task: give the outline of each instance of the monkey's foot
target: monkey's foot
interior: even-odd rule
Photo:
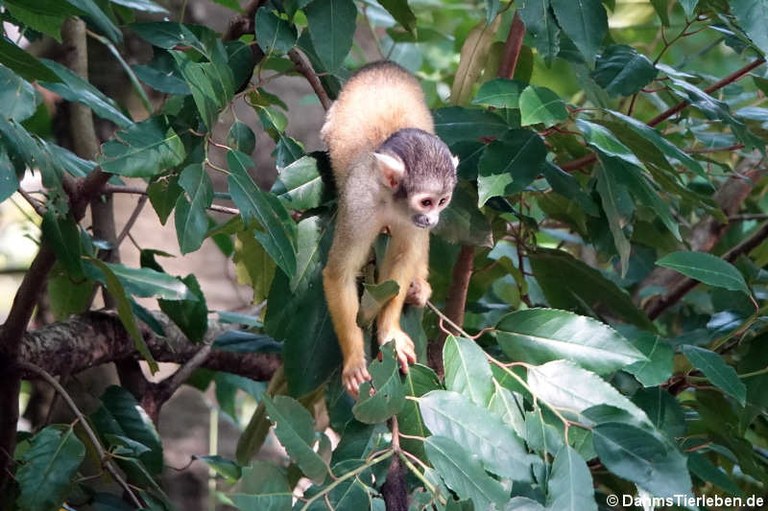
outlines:
[[[397,359],[403,373],[407,373],[409,364],[416,363],[415,347],[410,337],[405,332],[398,328],[396,328],[379,335],[379,343],[383,344],[390,341],[394,342]]]
[[[351,358],[345,361],[342,374],[342,382],[347,391],[352,397],[357,398],[359,392],[359,388],[362,383],[366,381],[370,381],[371,377],[367,369],[367,365],[364,355]]]
[[[432,291],[430,284],[424,279],[420,277],[415,277],[409,286],[406,296],[405,303],[419,307],[424,307],[428,299],[430,298]]]

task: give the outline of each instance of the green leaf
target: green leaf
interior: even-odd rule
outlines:
[[[360,300],[360,304],[357,316],[357,324],[362,328],[368,327],[381,309],[389,300],[398,294],[399,290],[399,286],[395,280],[388,280],[377,284],[363,284],[364,288],[363,294]]]
[[[550,9],[550,4],[551,0],[527,0],[524,4],[518,8],[522,19],[525,24],[527,33],[530,35],[538,52],[549,66],[560,51],[560,29]]]
[[[450,243],[456,244],[489,247],[493,245],[493,232],[488,218],[478,207],[478,198],[475,187],[460,181],[454,191],[450,204],[440,215],[440,222],[431,232]]]
[[[637,420],[644,424],[649,424],[648,419],[644,412],[621,393],[592,372],[581,368],[569,361],[563,360],[557,360],[530,369],[528,373],[528,382],[534,395],[538,398],[555,407],[572,412],[581,413],[590,407],[602,404],[614,406],[627,412]]]
[[[554,308],[580,311],[587,314],[615,316],[643,328],[652,328],[652,324],[645,314],[637,308],[628,293],[609,280],[600,272],[564,251],[540,249],[528,255],[535,278],[541,287],[550,305]],[[569,279],[563,279],[562,275],[568,275]]]
[[[152,45],[168,50],[172,50],[179,46],[189,46],[204,54],[206,50],[202,42],[189,26],[176,22],[163,21],[159,22],[155,22],[135,23],[131,24],[131,29],[140,37]]]
[[[233,261],[235,266],[238,283],[248,285],[253,289],[253,303],[259,303],[267,299],[276,268],[276,265],[259,241],[255,238],[250,230],[242,230],[237,232],[237,241]]]
[[[600,459],[607,469],[618,476],[635,483],[655,496],[666,497],[682,494],[690,494],[692,485],[685,458],[673,445],[663,442],[651,433],[632,425],[611,422],[600,424],[593,428],[593,439],[595,448]]]
[[[256,138],[252,129],[246,124],[238,120],[233,123],[228,132],[226,141],[228,146],[246,154],[250,154],[254,151],[256,144]]]
[[[403,28],[409,32],[414,33],[417,20],[415,15],[408,4],[408,0],[378,0],[379,4],[387,10],[392,16]]]
[[[151,0],[111,0],[112,3],[134,10],[142,12],[160,14],[167,14],[169,10]]]
[[[226,63],[225,51],[220,41],[218,51],[212,54],[219,56],[219,61],[205,62],[197,62],[188,54],[177,51],[171,52],[180,72],[190,89],[196,106],[205,125],[209,131],[213,129],[220,111],[230,102],[234,93],[233,75],[231,69]]]
[[[601,45],[608,32],[607,14],[600,0],[550,0],[552,8],[561,28],[574,44],[589,65],[593,63]]]
[[[765,22],[768,17],[768,0],[729,0],[731,12],[736,18],[740,26],[747,34],[756,47],[764,54],[768,53],[768,28]]]
[[[708,253],[700,252],[679,251],[667,255],[657,261],[656,265],[672,269],[686,276],[710,286],[744,293],[750,296],[750,291],[741,273],[730,263],[718,257]]]
[[[47,68],[42,62],[24,50],[3,37],[0,37],[0,62],[15,72],[22,78],[31,82],[37,80],[55,82],[61,80],[58,76]]]
[[[687,18],[693,19],[696,9],[699,0],[679,0],[679,2],[683,8],[684,11]]]
[[[451,145],[461,141],[485,141],[499,137],[511,127],[499,115],[485,110],[464,108],[455,106],[437,109],[433,111],[436,133],[446,144]]]
[[[311,209],[321,205],[325,189],[318,167],[318,160],[313,156],[306,155],[280,170],[271,191],[276,194],[285,207],[293,211]]]
[[[160,92],[168,94],[185,95],[190,95],[191,91],[189,87],[179,71],[175,59],[166,51],[156,51],[152,60],[146,64],[132,66],[133,71],[140,80],[152,88]]]
[[[502,386],[494,380],[493,383],[495,388],[487,408],[496,415],[501,418],[504,423],[512,427],[515,432],[523,439],[526,435],[524,411],[524,402],[521,395],[513,392]]]
[[[610,327],[594,319],[569,312],[551,309],[527,309],[511,313],[504,317],[496,327],[495,335],[504,353],[512,359],[537,364],[559,359],[566,359],[598,374],[609,374],[628,365],[645,359],[644,355],[635,348],[623,337]]]
[[[124,115],[117,103],[81,77],[64,66],[54,61],[44,59],[43,63],[58,76],[59,80],[51,82],[43,82],[42,85],[47,89],[61,96],[68,101],[78,102],[89,107],[99,117],[111,121],[121,128],[126,128],[134,123],[131,119]]]
[[[351,49],[356,25],[357,10],[356,6],[352,0],[313,0],[303,9],[307,17],[308,28],[312,43],[321,61],[327,70],[332,72],[338,69]]]
[[[102,407],[101,413],[106,413],[108,428],[102,424],[99,430],[101,435],[111,434],[124,436],[136,441],[149,448],[147,452],[137,456],[152,474],[159,475],[163,470],[163,446],[158,433],[152,421],[130,392],[124,388],[113,385],[106,389],[101,397]]]
[[[85,456],[85,447],[75,434],[72,427],[63,429],[58,426],[48,426],[32,437],[29,449],[22,455],[15,477],[20,493],[17,504],[23,509],[30,511],[46,511],[59,508],[69,494],[79,467]]]
[[[626,188],[616,181],[614,173],[607,171],[603,166],[599,166],[596,173],[597,177],[597,188],[605,214],[607,218],[614,245],[620,258],[621,269],[622,275],[626,274],[629,264],[629,258],[631,250],[630,242],[624,230],[624,225],[628,223],[628,219],[624,216],[619,203],[620,198],[626,193]]]
[[[681,350],[688,360],[708,378],[712,384],[737,400],[741,406],[745,406],[746,402],[746,387],[739,377],[734,368],[726,364],[726,363],[720,355],[707,349],[691,345],[682,345]]]
[[[628,163],[642,167],[642,163],[638,160],[637,156],[612,133],[605,127],[595,123],[580,118],[575,122],[584,135],[586,142],[600,153],[605,155],[622,159]]]
[[[462,498],[471,499],[479,509],[490,509],[494,504],[499,510],[507,499],[507,493],[502,487],[500,483],[486,474],[476,459],[462,446],[449,438],[438,436],[431,436],[425,440],[425,448],[430,461],[449,488],[455,492]]]
[[[513,430],[497,416],[486,409],[472,403],[467,396],[452,391],[434,390],[419,398],[418,402],[424,423],[433,435],[448,437],[471,452],[473,456],[481,461],[487,470],[501,476],[520,481],[531,481],[531,466],[535,458],[527,453],[522,441]]]
[[[175,208],[179,198],[183,193],[183,189],[178,184],[178,176],[174,175],[170,175],[159,179],[150,183],[147,189],[149,199],[162,225],[164,225],[171,213]]]
[[[275,262],[286,274],[289,278],[293,277],[297,269],[295,244],[296,232],[296,225],[285,208],[275,196],[258,188],[248,173],[247,169],[254,167],[252,160],[246,155],[237,151],[228,151],[227,160],[230,173],[228,177],[229,190],[233,200],[238,207],[245,222],[256,220],[265,231],[259,231],[254,234]]]
[[[284,341],[283,359],[289,391],[293,396],[300,396],[311,392],[327,380],[333,371],[338,369],[341,358],[341,353],[331,322],[323,292],[322,271],[325,256],[332,240],[332,230],[328,228],[327,220],[314,216],[300,222],[298,228],[298,253],[300,258],[294,278],[289,280],[282,271],[275,275],[269,295],[265,323],[266,332],[279,341]]]
[[[201,162],[187,166],[183,169],[179,177],[178,183],[187,195],[179,195],[175,210],[175,224],[177,237],[182,255],[193,252],[199,249],[208,232],[209,223],[207,208],[211,206],[213,198],[213,184]]]
[[[409,367],[409,371],[406,375],[404,385],[406,396],[420,397],[431,391],[441,388],[440,382],[435,372],[430,368],[420,364],[415,364]],[[402,410],[397,416],[400,432],[411,437],[425,438],[430,435],[423,421],[419,407],[418,401],[407,399]],[[401,441],[401,448],[420,457],[423,457],[423,446],[422,441],[403,437]]]
[[[277,396],[272,399],[264,394],[263,399],[270,420],[275,428],[275,434],[292,459],[296,462],[306,476],[316,482],[322,482],[328,476],[329,468],[320,456],[313,449],[317,437],[311,414],[298,401],[286,396]]]
[[[185,284],[178,278],[150,268],[132,268],[118,263],[104,263],[104,265],[97,265],[98,269],[103,271],[106,266],[111,274],[118,278],[128,293],[140,297],[155,297],[168,300],[194,300],[195,296]],[[95,268],[87,268],[90,277],[104,283],[104,274],[100,274]],[[94,259],[89,259],[89,263],[94,263]]]
[[[548,500],[547,505],[548,509],[562,511],[598,511],[594,493],[592,476],[584,459],[570,446],[566,445],[559,450],[555,456],[547,485]]]
[[[538,502],[527,497],[515,496],[504,506],[504,511],[547,511],[545,507]]]
[[[591,75],[595,82],[603,88],[612,96],[629,96],[638,92],[645,86],[655,79],[658,72],[652,62],[644,55],[638,53],[636,49],[630,46],[621,44],[615,44],[607,47],[603,53],[597,59],[595,68]]]
[[[510,130],[502,139],[492,142],[480,158],[478,170],[478,180],[479,206],[483,205],[492,197],[509,195],[523,191],[538,175],[546,159],[547,149],[541,137],[532,130]]]
[[[295,46],[298,38],[298,34],[295,26],[287,19],[280,16],[277,12],[267,8],[261,8],[257,10],[255,19],[256,29],[256,39],[263,51],[268,55],[273,54],[284,55]]]
[[[38,106],[41,101],[41,97],[33,85],[23,79],[17,74],[7,67],[0,65],[0,115],[8,119],[13,119],[20,122],[26,120],[34,114]]]
[[[20,184],[12,163],[8,155],[4,149],[0,148],[0,202],[3,202],[14,194],[17,190]]]
[[[402,383],[399,367],[393,342],[388,342],[381,347],[382,361],[375,360],[370,364],[369,369],[372,378],[372,382],[367,381],[362,384],[359,391],[360,395],[352,410],[356,419],[367,424],[373,424],[383,422],[401,411],[405,403],[405,390]]]
[[[114,140],[107,141],[102,147],[102,156],[98,159],[103,171],[110,173],[128,177],[151,177],[182,163],[186,155],[183,143],[175,131],[159,118],[151,118],[144,121],[137,123],[117,132]]]
[[[204,462],[218,475],[224,478],[229,483],[236,483],[241,477],[242,473],[242,469],[236,462],[218,455],[214,455],[198,456],[194,455],[193,458]]]
[[[519,105],[521,92],[526,88],[526,84],[519,81],[502,78],[496,78],[483,83],[478,90],[472,102],[474,104],[498,108],[519,109]]]
[[[634,363],[624,368],[624,370],[634,375],[638,380],[642,384],[646,387],[650,387],[662,384],[672,375],[673,369],[673,359],[674,353],[672,348],[668,342],[659,336],[644,332],[633,339],[634,346],[646,356],[647,360]]]
[[[42,0],[31,2],[23,0],[6,0],[4,4],[11,16],[23,25],[48,36],[62,43],[61,29],[67,17],[80,16],[84,13],[66,1]]]
[[[113,271],[111,265],[95,258],[88,258],[84,267],[85,273],[92,279],[103,283],[106,287],[110,295],[116,301],[118,315],[124,327],[133,341],[136,349],[148,363],[153,373],[157,371],[158,367],[140,331],[125,289],[121,281]]]
[[[63,266],[58,265],[54,267],[49,276],[47,284],[47,290],[51,312],[57,321],[65,320],[74,314],[79,314],[84,312],[89,309],[92,299],[95,285],[92,281],[85,279],[74,280],[70,274],[64,270]]]
[[[45,240],[49,243],[55,254],[58,261],[65,267],[72,278],[83,278],[82,250],[80,235],[80,231],[77,223],[69,216],[62,218],[56,217],[53,209],[48,209],[43,217],[41,228]]]
[[[445,385],[448,390],[460,393],[468,397],[470,401],[479,406],[484,407],[488,405],[494,390],[491,369],[485,353],[474,341],[451,335],[446,339],[443,349],[443,358],[445,370]]]
[[[66,2],[74,6],[81,11],[85,13],[87,19],[103,34],[115,43],[120,43],[123,39],[122,33],[118,27],[114,24],[110,18],[100,7],[94,0],[66,0]]]
[[[208,329],[208,319],[207,321],[208,310],[204,295],[194,274],[191,274],[181,279],[195,298],[194,300],[157,300],[160,308],[181,330],[191,342],[202,342]]]
[[[519,105],[521,113],[521,125],[526,126],[537,124],[541,124],[545,127],[550,127],[568,119],[568,113],[564,101],[553,91],[547,88],[529,85],[521,93],[519,99]]]
[[[643,409],[655,427],[669,438],[685,437],[687,429],[685,412],[675,396],[670,393],[667,388],[659,387],[640,389],[632,396],[632,401]]]

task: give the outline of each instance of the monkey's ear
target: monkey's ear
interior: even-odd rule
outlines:
[[[460,162],[459,158],[457,156],[453,155],[451,155],[451,160],[455,169],[457,168]]]
[[[386,154],[377,152],[372,153],[376,159],[377,165],[384,183],[392,189],[396,189],[402,180],[405,173],[405,166],[403,162],[400,158]]]

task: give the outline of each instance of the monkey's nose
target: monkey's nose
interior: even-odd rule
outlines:
[[[430,228],[433,224],[429,216],[422,214],[418,214],[414,215],[412,219],[414,224],[418,227],[423,228]]]

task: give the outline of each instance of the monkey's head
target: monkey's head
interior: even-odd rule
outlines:
[[[421,228],[432,228],[438,223],[440,212],[448,206],[457,180],[456,173],[458,159],[450,154],[449,147],[436,136],[420,129],[408,128],[397,131],[386,140],[374,154],[377,166],[384,184],[392,191],[395,205],[398,212],[406,216],[415,225]]]

